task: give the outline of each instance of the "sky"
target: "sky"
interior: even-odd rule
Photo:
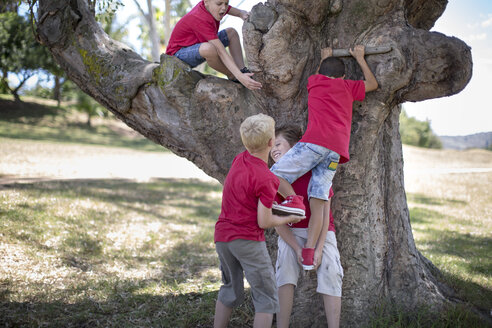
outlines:
[[[432,30],[440,32],[450,36],[454,36],[462,40],[472,48],[473,74],[469,84],[457,95],[414,103],[405,103],[403,106],[409,115],[421,120],[430,120],[433,131],[439,135],[464,135],[492,131],[492,103],[486,95],[492,93],[490,78],[492,74],[492,0],[450,0],[444,13],[438,20]]]

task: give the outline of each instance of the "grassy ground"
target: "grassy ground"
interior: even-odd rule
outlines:
[[[120,125],[106,127],[102,124],[95,130],[84,127],[82,123],[72,123],[73,113],[59,116],[56,108],[31,104],[22,115],[11,112],[4,116],[5,100],[0,100],[0,179],[8,172],[14,172],[16,176],[0,185],[0,327],[41,327],[46,326],[69,327],[210,327],[220,280],[217,260],[213,244],[213,228],[220,209],[221,187],[218,183],[194,179],[155,178],[142,182],[125,175],[109,178],[95,173],[96,179],[82,175],[76,179],[54,178],[52,169],[35,170],[39,157],[24,156],[45,151],[48,158],[56,154],[60,165],[67,166],[62,157],[77,150],[96,163],[101,153],[114,154],[121,152],[130,158],[135,156],[143,161],[157,161],[151,152],[138,149],[162,151],[159,147],[129,132]],[[492,197],[490,188],[492,177],[492,152],[475,150],[467,152],[435,151],[404,147],[406,187],[413,230],[417,246],[442,271],[444,280],[455,288],[459,297],[466,300],[469,304],[439,316],[423,309],[409,315],[390,307],[382,307],[380,316],[372,323],[372,327],[487,327],[470,314],[469,307],[473,305],[488,313],[492,307]],[[248,302],[234,312],[231,327],[251,327],[252,305]],[[128,145],[134,149],[130,154],[122,147]],[[73,129],[78,130],[70,137],[65,136]]]
[[[441,270],[443,280],[457,291],[457,297],[466,300],[488,314],[492,315],[492,158],[492,152],[478,149],[464,151],[442,150],[430,150],[404,146],[404,157],[407,164],[405,181],[412,228],[417,248]],[[421,167],[424,162],[425,168]]]
[[[85,116],[67,106],[56,107],[56,101],[25,98],[25,102],[20,105],[16,103],[7,96],[0,96],[0,137],[15,139],[45,141],[60,143],[103,145],[113,147],[123,147],[141,150],[163,152],[164,148],[142,137],[134,131],[129,129],[116,119],[105,119],[93,118],[92,126],[87,125]]]
[[[50,322],[60,326],[138,326],[193,327],[200,323],[209,324],[219,283],[216,258],[213,249],[213,227],[220,208],[220,185],[190,180],[157,180],[147,183],[138,183],[130,181],[97,179],[93,180],[67,180],[5,185],[0,193],[1,238],[0,253],[2,260],[0,278],[0,324],[43,325]],[[196,309],[193,315],[187,313],[190,308]]]

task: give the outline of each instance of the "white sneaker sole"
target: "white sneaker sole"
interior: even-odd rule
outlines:
[[[283,215],[285,216],[290,215],[305,216],[305,211],[301,209],[297,208],[286,207],[278,204],[273,204],[272,206],[272,210],[273,214],[279,215]]]

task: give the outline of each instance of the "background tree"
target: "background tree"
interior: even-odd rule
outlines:
[[[400,132],[402,143],[405,144],[421,147],[438,149],[442,148],[442,144],[438,136],[434,134],[431,128],[431,121],[420,121],[413,117],[409,117],[404,109],[401,109],[400,120],[400,126],[399,130]]]
[[[147,0],[147,11],[145,11],[138,0],[133,0],[139,11],[142,23],[140,26],[142,32],[141,37],[144,48],[148,47],[150,50],[152,60],[158,62],[162,50],[162,46],[167,46],[172,30],[177,21],[188,11],[191,5],[189,0],[164,0],[164,9],[155,6],[151,0]]]
[[[86,94],[82,92],[79,88],[70,83],[66,87],[71,89],[70,94],[71,92],[75,101],[74,107],[79,111],[86,114],[87,119],[85,124],[89,127],[92,127],[92,117],[97,116],[102,117],[107,115],[107,110],[99,104],[92,98]]]
[[[133,0],[138,9],[148,29],[151,47],[151,57],[153,61],[157,62],[159,61],[161,44],[160,38],[157,29],[156,15],[154,6],[152,4],[152,0],[147,0],[147,8],[148,8],[147,12],[144,11],[137,0]],[[166,5],[170,2],[167,0]]]
[[[164,28],[165,26],[164,35],[164,42],[167,46],[172,30],[179,19],[185,15],[191,8],[191,4],[189,0],[166,0],[165,5]]]
[[[6,91],[12,94],[16,101],[20,101],[19,90],[23,87],[27,80],[33,76],[39,69],[46,69],[50,67],[54,64],[54,60],[45,47],[41,46],[35,39],[31,26],[27,19],[14,12],[5,12],[0,14],[0,69],[2,73],[0,83],[2,86],[2,90]],[[16,86],[9,85],[8,74],[15,74],[19,82]]]
[[[11,12],[17,13],[18,12],[19,2],[18,0],[2,0],[4,1],[0,2],[0,13]]]
[[[161,56],[160,64],[150,63],[125,46],[110,39],[96,23],[86,1],[40,0],[38,16],[39,37],[73,81],[127,124],[147,137],[195,163],[210,175],[223,180],[234,156],[243,149],[238,132],[239,125],[245,117],[260,112],[273,116],[279,124],[287,122],[304,125],[306,121],[306,80],[318,66],[320,48],[331,45],[336,48],[346,48],[357,43],[374,46],[389,45],[394,50],[384,55],[369,56],[367,60],[380,85],[380,89],[369,95],[364,102],[355,104],[350,149],[351,161],[341,166],[334,182],[335,195],[332,206],[336,218],[342,261],[345,270],[342,318],[344,326],[356,327],[367,321],[376,303],[386,299],[410,311],[422,304],[437,310],[454,300],[453,292],[437,280],[438,272],[432,264],[418,252],[413,239],[404,190],[402,148],[398,128],[400,103],[451,95],[463,89],[471,77],[472,64],[470,48],[460,40],[429,30],[445,8],[447,1],[353,0],[349,1],[275,0],[256,5],[243,29],[248,64],[263,85],[262,90],[253,92],[225,79],[201,75],[175,57]],[[300,281],[293,313],[294,326],[305,327],[323,325],[324,315],[320,302],[314,295],[312,281]],[[347,78],[362,78],[361,74],[352,58],[346,58]]]

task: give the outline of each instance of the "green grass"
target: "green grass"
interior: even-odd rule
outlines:
[[[457,296],[471,303],[486,312],[492,310],[492,227],[489,220],[481,220],[474,216],[455,215],[465,208],[474,207],[474,204],[454,199],[425,197],[414,194],[409,194],[410,212],[412,226],[417,245],[421,252],[437,266],[442,273],[442,278],[457,291]]]
[[[490,326],[478,315],[476,314],[470,306],[464,305],[449,305],[442,313],[437,313],[426,307],[422,307],[410,312],[397,307],[393,304],[386,302],[382,302],[376,309],[368,328],[486,328]]]
[[[39,99],[30,99],[20,104],[3,95],[0,99],[0,137],[6,138],[45,141],[81,144],[102,145],[113,147],[123,147],[148,151],[167,151],[161,146],[156,144],[124,126],[114,118],[100,119],[93,119],[94,123],[92,126],[87,126],[84,116],[68,106],[58,107],[41,103]]]
[[[220,280],[217,260],[213,243],[213,228],[220,209],[221,185],[197,181],[160,179],[145,184],[122,180],[68,180],[5,185],[0,192],[0,219],[2,267],[0,271],[0,326],[42,326],[46,323],[62,327],[91,325],[99,327],[147,326],[182,327],[210,326]],[[191,314],[189,308],[196,309]]]
[[[460,300],[462,304],[450,305],[441,313],[422,307],[409,312],[399,308],[393,303],[383,302],[377,306],[375,313],[368,327],[375,328],[391,327],[396,328],[415,328],[424,327],[447,328],[490,327],[490,312],[492,308],[492,226],[488,213],[491,196],[487,193],[492,173],[470,174],[465,178],[474,189],[461,185],[460,199],[444,196],[439,191],[440,187],[448,190],[452,189],[451,185],[456,182],[456,176],[451,175],[444,178],[437,178],[427,181],[433,188],[422,188],[423,192],[415,193],[407,193],[412,229],[417,247],[440,271],[438,278],[456,291],[455,297]],[[467,196],[474,201],[466,201]],[[483,319],[489,316],[489,322]]]
[[[406,192],[410,213],[410,219],[417,248],[440,270],[441,274],[438,278],[451,287],[456,293],[455,297],[463,302],[458,305],[450,305],[444,312],[437,314],[425,308],[416,309],[410,313],[395,308],[393,304],[380,305],[370,327],[490,327],[490,313],[492,306],[492,227],[490,186],[492,182],[492,173],[481,173],[444,174],[420,178],[416,187],[410,188],[419,192]],[[489,317],[489,322],[484,321],[483,317]],[[467,160],[473,163],[473,157]]]

